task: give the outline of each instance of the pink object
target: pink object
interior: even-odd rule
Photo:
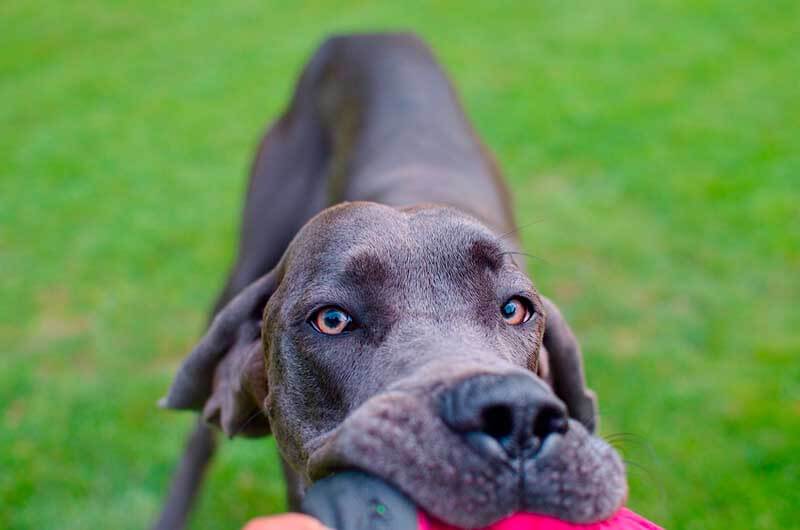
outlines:
[[[518,513],[501,520],[481,530],[663,530],[662,528],[626,508],[622,508],[607,520],[590,524],[577,524],[569,523],[546,516],[526,513]],[[419,511],[419,530],[459,530],[457,528],[435,520]]]

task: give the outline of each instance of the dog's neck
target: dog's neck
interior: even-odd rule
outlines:
[[[465,114],[449,80],[428,49],[410,38],[407,42],[387,42],[385,51],[364,56],[346,47],[330,50],[337,58],[320,78],[318,110],[330,133],[331,155],[328,165],[329,201],[333,203],[345,200],[366,200],[397,206],[437,203],[455,207],[480,219],[499,234],[513,231],[514,224],[507,194],[493,158],[477,137]]]

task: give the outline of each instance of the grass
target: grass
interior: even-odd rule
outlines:
[[[262,128],[282,109],[299,68],[325,33],[357,29],[413,28],[428,40],[451,72],[475,123],[504,166],[514,193],[526,248],[541,258],[530,265],[540,287],[559,301],[584,344],[590,381],[601,397],[604,434],[626,433],[620,444],[631,464],[631,506],[670,529],[784,528],[794,526],[800,499],[800,192],[800,46],[800,5],[796,2],[545,2],[522,5],[501,2],[357,3],[335,8],[320,2],[151,2],[47,2],[10,0],[0,6],[0,342],[0,529],[144,528],[154,516],[192,417],[155,408],[184,352],[193,344],[232,258],[246,171]],[[284,501],[273,442],[238,440],[225,445],[213,469],[192,528],[235,528],[250,516],[282,510]]]

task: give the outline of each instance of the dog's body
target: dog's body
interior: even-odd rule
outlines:
[[[331,38],[318,50],[303,73],[288,111],[275,123],[260,145],[248,190],[238,259],[213,312],[217,315],[204,339],[185,361],[164,404],[169,407],[203,410],[203,418],[231,435],[275,435],[284,461],[293,509],[308,483],[338,468],[357,467],[391,480],[431,514],[465,527],[481,525],[519,509],[550,513],[573,521],[596,521],[620,506],[625,494],[624,472],[616,454],[593,435],[595,412],[593,396],[585,387],[577,343],[554,305],[538,295],[512,256],[519,252],[508,196],[495,162],[473,132],[442,69],[419,39],[403,35],[362,35]],[[181,528],[213,447],[210,431],[201,421],[188,447],[157,529]],[[326,338],[318,327],[341,317],[351,317],[352,332]],[[496,312],[505,303],[529,312],[529,321],[514,321]],[[484,416],[499,411],[507,416],[500,424]],[[571,417],[568,432],[560,420],[565,407]],[[540,383],[547,380],[556,395]]]

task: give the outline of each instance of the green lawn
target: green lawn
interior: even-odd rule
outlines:
[[[155,408],[181,358],[198,335],[232,258],[246,173],[258,136],[286,102],[299,67],[327,32],[357,29],[413,28],[427,38],[452,74],[479,130],[498,156],[512,185],[527,249],[539,258],[530,264],[539,286],[561,304],[586,348],[589,379],[601,398],[603,434],[628,433],[618,443],[631,463],[631,507],[672,529],[763,529],[796,527],[800,494],[800,3],[791,0],[763,2],[547,2],[527,5],[500,2],[362,3],[333,8],[321,2],[149,2],[51,2],[7,0],[0,5],[0,470],[0,529],[142,529],[153,519],[192,417]],[[273,442],[237,440],[223,446],[192,526],[197,529],[235,529],[248,517],[284,508]]]

